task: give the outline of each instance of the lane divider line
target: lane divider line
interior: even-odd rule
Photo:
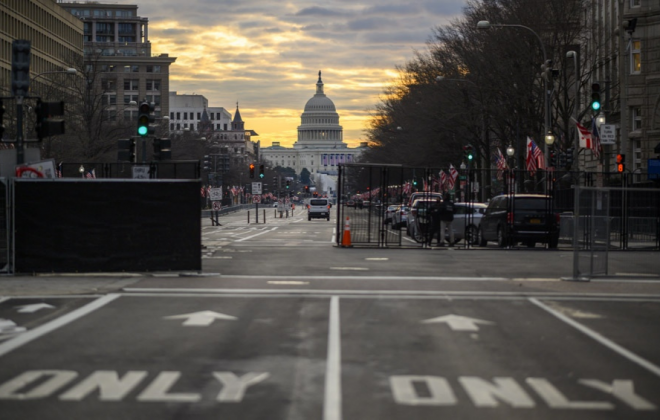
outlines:
[[[254,235],[243,238],[235,241],[236,242],[240,242],[245,241],[252,238],[262,235],[266,233],[272,232],[278,229],[278,227],[276,226],[269,230],[265,230],[261,232]]]
[[[120,294],[108,294],[90,303],[56,319],[40,326],[34,329],[21,334],[10,340],[0,344],[0,357],[46,334],[70,323],[102,307],[120,297]]]
[[[637,355],[595,331],[559,312],[544,304],[535,298],[529,298],[529,301],[544,310],[595,340],[636,364],[656,375],[660,377],[660,367],[645,359]]]
[[[330,302],[328,341],[328,348],[326,366],[325,389],[323,416],[323,420],[342,420],[341,373],[341,348],[340,329],[339,300],[339,296],[332,296]]]

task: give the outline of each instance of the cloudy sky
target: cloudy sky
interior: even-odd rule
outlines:
[[[433,28],[461,15],[465,0],[408,0],[407,4],[398,0],[167,0],[115,0],[114,3],[139,4],[138,15],[149,18],[149,35],[153,53],[168,53],[178,59],[171,67],[170,88],[181,94],[201,94],[208,98],[210,106],[222,106],[233,114],[238,101],[245,126],[258,132],[264,147],[277,140],[287,147],[297,140],[297,128],[305,104],[314,94],[318,71],[322,70],[325,93],[336,105],[344,131],[344,140],[353,147],[363,138],[370,109],[374,108],[385,85],[396,76],[395,67],[411,59],[415,49],[423,50]]]

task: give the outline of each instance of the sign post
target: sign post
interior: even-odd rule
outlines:
[[[259,211],[258,213],[259,207],[260,197],[262,193],[262,183],[260,182],[252,182],[252,187],[253,201],[255,202],[256,220],[257,225],[259,222]],[[259,199],[254,200],[254,198],[258,198]]]

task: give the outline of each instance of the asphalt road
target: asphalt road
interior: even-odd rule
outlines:
[[[0,410],[3,419],[219,419],[435,419],[439,418],[496,419],[612,418],[657,419],[660,415],[660,328],[660,273],[657,253],[610,253],[610,275],[587,282],[563,281],[571,275],[572,253],[556,250],[367,249],[334,247],[336,221],[308,220],[301,211],[288,218],[274,218],[270,208],[265,224],[247,224],[246,212],[224,216],[219,227],[203,221],[203,273],[148,273],[0,278]]]

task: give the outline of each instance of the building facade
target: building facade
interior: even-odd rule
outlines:
[[[138,16],[138,5],[105,4],[91,1],[83,3],[60,3],[60,5],[83,24],[84,48],[86,73],[100,76],[94,78],[95,87],[103,92],[103,102],[111,119],[137,120],[138,104],[145,99],[155,105],[155,118],[169,115],[169,67],[177,59],[163,53],[159,54],[153,53],[151,43],[148,36],[148,18]]]
[[[312,98],[307,101],[301,116],[301,123],[298,127],[298,137],[292,148],[282,147],[279,142],[273,142],[272,146],[261,148],[261,158],[273,166],[292,167],[298,175],[306,168],[311,174],[324,174],[332,176],[336,175],[340,164],[353,162],[367,146],[366,141],[357,148],[349,148],[343,140],[343,129],[339,122],[339,115],[332,100],[325,95],[320,70],[318,80],[316,84],[316,92]]]
[[[39,85],[47,82],[51,75],[43,74],[49,72],[62,72],[71,67],[73,63],[81,59],[83,54],[83,23],[65,10],[52,0],[0,0],[0,86],[2,90],[0,96],[11,96],[11,81],[12,41],[19,39],[25,39],[31,41],[31,60],[30,67],[31,77],[34,81],[31,85],[31,92],[39,94]]]
[[[169,116],[170,128],[171,132],[179,133],[185,130],[192,131],[208,131],[209,127],[214,131],[226,131],[231,129],[232,116],[224,107],[209,107],[207,98],[201,95],[191,94],[178,94],[174,91],[169,93],[170,112]],[[206,113],[208,125],[204,126],[200,130],[200,125],[203,121],[203,114]]]

